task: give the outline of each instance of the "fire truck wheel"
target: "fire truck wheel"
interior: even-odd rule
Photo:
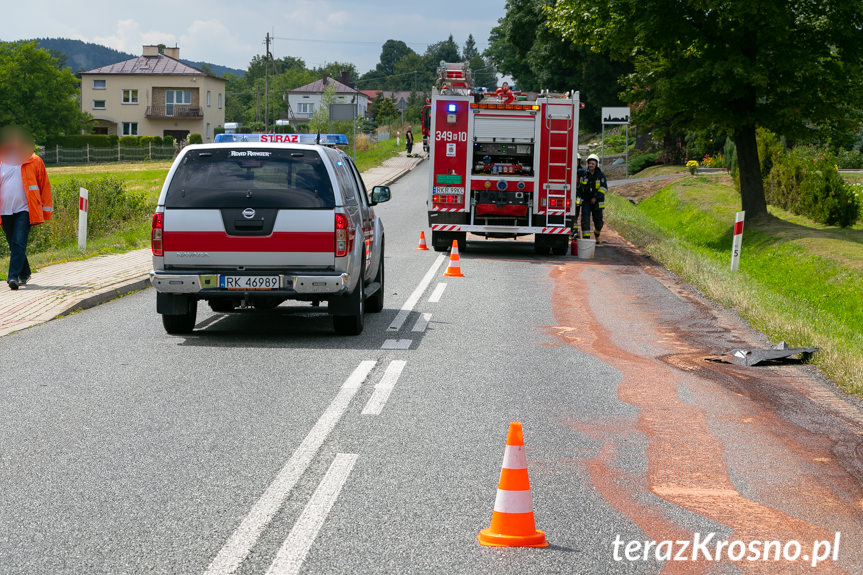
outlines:
[[[552,245],[551,250],[552,254],[556,256],[562,256],[567,254],[569,247],[569,236],[565,236],[556,239],[558,240]]]
[[[451,238],[446,234],[432,231],[431,240],[433,249],[438,252],[443,252],[447,250],[451,244]]]
[[[536,254],[541,255],[549,255],[551,248],[547,245],[534,243],[534,250]]]

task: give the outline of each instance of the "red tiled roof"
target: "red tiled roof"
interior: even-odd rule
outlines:
[[[163,54],[157,56],[142,56],[84,72],[84,74],[123,74],[130,75],[137,74],[160,75],[186,75],[209,76],[203,71]]]

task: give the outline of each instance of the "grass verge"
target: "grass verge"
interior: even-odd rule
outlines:
[[[762,222],[746,222],[739,274],[730,272],[730,256],[734,215],[740,204],[739,195],[729,183],[707,176],[692,176],[673,182],[636,206],[616,195],[609,196],[607,215],[609,222],[620,233],[686,281],[698,287],[710,298],[729,308],[734,309],[755,328],[775,341],[784,340],[792,346],[818,346],[821,351],[813,356],[813,362],[849,393],[863,394],[863,290],[863,230],[859,227],[844,229],[825,227],[771,208],[771,217]]]
[[[75,166],[49,167],[48,174],[52,187],[57,187],[70,180],[77,179],[85,182],[106,176],[113,176],[122,179],[126,191],[143,193],[154,209],[164,181],[172,162],[138,162]],[[88,237],[87,250],[79,250],[76,242],[66,242],[42,251],[28,251],[28,258],[34,270],[48,265],[70,261],[87,259],[94,256],[125,252],[149,247],[151,215],[144,217],[125,222],[123,229],[100,237]],[[398,154],[400,150],[394,138],[369,145],[367,149],[357,149],[357,166],[361,172],[380,165],[386,160]],[[6,281],[9,262],[8,249],[4,240],[0,242],[0,281]],[[91,211],[97,208],[91,204]],[[51,226],[50,222],[42,225]]]

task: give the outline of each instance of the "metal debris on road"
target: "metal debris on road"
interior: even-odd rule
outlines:
[[[753,366],[768,361],[787,358],[794,355],[801,354],[801,361],[807,361],[813,352],[819,351],[817,347],[790,348],[784,341],[780,341],[776,346],[768,349],[743,349],[733,350],[727,354],[733,363],[744,366]]]

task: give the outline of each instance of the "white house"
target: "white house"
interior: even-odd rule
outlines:
[[[358,106],[358,116],[364,117],[368,108],[369,100],[366,95],[337,80],[324,75],[322,79],[287,92],[288,104],[290,109],[291,119],[297,122],[307,122],[322,105],[322,97],[325,89],[330,86],[335,86],[335,97],[332,103],[341,104],[350,104],[356,102]]]

